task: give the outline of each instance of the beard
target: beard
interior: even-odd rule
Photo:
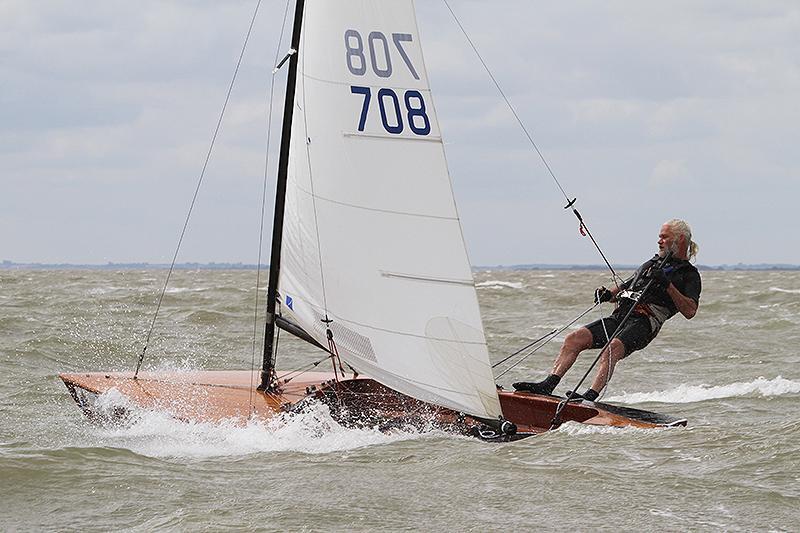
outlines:
[[[672,242],[669,246],[659,250],[658,255],[661,259],[666,256],[667,252],[671,252],[672,256],[676,256],[679,252],[678,242]]]

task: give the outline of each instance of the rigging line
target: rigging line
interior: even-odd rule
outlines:
[[[511,354],[500,361],[491,366],[494,368],[504,363],[509,359],[530,348],[541,341],[552,335],[557,334],[557,329],[553,329],[548,333],[535,340],[531,342],[525,346],[517,350]]]
[[[580,224],[579,229],[583,235],[583,231],[588,236],[599,253],[612,274],[612,280],[618,288],[619,286],[619,282],[623,280],[621,278],[614,269],[592,234],[588,227],[585,223],[580,213],[574,205],[578,198],[575,198],[567,203],[565,209],[572,207],[572,210]]]
[[[251,372],[249,402],[252,410],[252,403],[254,384],[254,376],[258,331],[258,317],[261,264],[263,249],[264,224],[267,198],[267,188],[269,168],[269,150],[271,143],[272,122],[274,103],[274,92],[276,71],[272,71],[270,82],[270,87],[268,100],[267,129],[262,196],[260,226],[258,248],[257,274],[254,307],[253,334],[251,364]],[[282,45],[289,10],[290,0],[287,0],[282,24],[275,55],[275,63],[277,63]]]
[[[548,344],[562,332],[571,326],[599,305],[599,303],[595,303],[567,324],[562,327],[554,334],[542,344],[538,346],[530,352],[526,354],[505,370],[496,376],[497,380],[514,368],[527,358],[535,353]]]
[[[165,282],[159,297],[156,309],[146,338],[144,347],[137,363],[134,379],[138,379],[138,374],[153,332],[157,317],[159,313],[168,284],[171,277],[184,236],[204,178],[205,174],[225,113],[237,76],[262,0],[258,0],[251,19],[226,95],[205,159],[185,220]]]
[[[556,177],[551,167],[526,127],[490,69],[479,52],[476,46],[466,31],[447,0],[443,0],[443,2],[451,14],[456,23],[465,37],[487,73],[523,131],[526,136],[538,155],[557,186],[568,203],[570,202],[569,197]]]
[[[551,167],[547,160],[523,122],[521,118],[505,93],[494,75],[490,69],[447,0],[442,0],[482,65],[487,74],[490,78],[504,101],[555,183],[567,202],[565,209],[572,207],[573,212],[580,222],[580,227],[585,231],[600,254],[614,277],[615,283],[618,276],[586,225],[577,209],[574,206],[577,198],[570,199]]]
[[[330,356],[327,356],[317,361],[307,364],[285,373],[280,375],[279,378],[281,380],[285,383],[305,373],[309,372],[323,362],[329,359]]]

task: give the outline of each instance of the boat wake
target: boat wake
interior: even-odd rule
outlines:
[[[373,428],[350,428],[342,426],[331,417],[328,407],[321,403],[312,402],[301,412],[280,414],[268,420],[252,420],[245,422],[232,419],[217,423],[179,421],[165,412],[144,409],[134,404],[113,388],[98,398],[95,408],[108,419],[119,419],[119,413],[125,412],[124,420],[117,424],[96,426],[88,430],[97,445],[128,449],[140,455],[161,458],[190,458],[199,459],[247,455],[266,452],[294,452],[310,454],[323,454],[416,439],[428,436],[446,436],[443,432],[435,430],[426,431],[410,428],[401,428],[386,432]]]
[[[572,436],[577,436],[606,434],[616,435],[626,433],[650,433],[656,431],[661,431],[661,429],[647,428],[639,428],[631,426],[622,427],[582,424],[578,422],[570,421],[553,430],[554,433],[563,433]]]
[[[769,397],[800,393],[800,382],[789,380],[778,376],[770,380],[760,377],[750,382],[737,382],[726,385],[712,386],[703,384],[697,385],[681,385],[671,390],[637,393],[624,393],[603,399],[603,402],[633,404],[649,402],[670,403],[691,403],[723,398],[751,396]]]

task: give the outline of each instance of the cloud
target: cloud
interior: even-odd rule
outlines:
[[[608,243],[616,261],[635,263],[652,245],[651,219],[657,227],[678,206],[704,235],[704,262],[800,262],[799,248],[764,237],[792,225],[793,199],[800,195],[800,152],[796,148],[800,85],[800,6],[791,0],[759,3],[744,0],[670,3],[508,1],[501,10],[473,0],[451,0],[451,4],[563,185],[601,235],[628,234],[630,243]],[[0,248],[10,260],[150,260],[170,253],[203,160],[254,5],[253,1],[112,1],[76,6],[70,1],[7,0],[0,4]],[[471,258],[476,262],[598,262],[591,248],[574,243],[574,221],[560,209],[564,200],[441,2],[417,2],[426,58]],[[193,261],[251,261],[251,245],[240,228],[253,226],[249,201],[260,195],[264,155],[265,103],[284,1],[264,1],[200,200],[197,226],[220,234],[193,247]],[[742,251],[728,242],[723,221],[736,212],[749,212],[756,221],[754,245]],[[693,194],[670,196],[673,189],[689,187]],[[45,216],[52,225],[33,220]]]
[[[693,181],[692,175],[688,168],[685,160],[660,160],[654,167],[650,176],[650,184],[657,187],[670,187],[680,185],[685,185]]]

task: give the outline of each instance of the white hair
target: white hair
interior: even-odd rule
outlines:
[[[696,258],[700,246],[692,240],[692,234],[690,226],[684,220],[678,219],[673,219],[664,223],[674,231],[676,237],[683,235],[687,244],[687,255],[689,259]]]

